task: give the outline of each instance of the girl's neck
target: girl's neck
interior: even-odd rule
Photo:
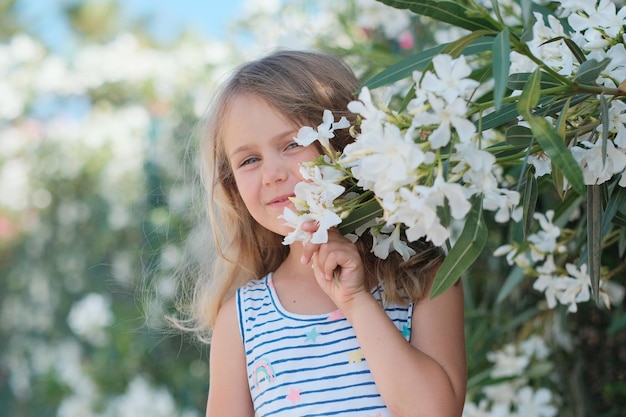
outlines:
[[[307,315],[314,315],[328,313],[336,310],[337,308],[328,296],[326,295],[317,282],[310,264],[302,264],[300,260],[302,252],[302,247],[300,243],[296,243],[291,245],[289,254],[273,275],[273,281],[275,290],[282,305],[286,310],[292,313]]]

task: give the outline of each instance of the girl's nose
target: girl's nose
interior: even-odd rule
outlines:
[[[280,161],[276,159],[274,160],[266,160],[264,164],[263,171],[263,185],[270,185],[276,183],[285,181],[289,177],[288,168],[284,161]]]

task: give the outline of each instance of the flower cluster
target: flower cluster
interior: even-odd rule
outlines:
[[[295,189],[295,213],[287,208],[282,216],[294,230],[284,241],[285,245],[298,240],[324,242],[329,228],[337,226],[355,239],[367,231],[374,237],[372,251],[384,260],[393,249],[406,259],[413,254],[407,243],[422,239],[454,251],[457,237],[451,231],[461,223],[467,231],[461,244],[478,247],[457,263],[469,267],[482,248],[466,236],[478,236],[484,224],[483,211],[492,212],[494,222],[512,224],[524,219],[525,240],[500,249],[511,265],[521,266],[528,275],[537,277],[534,288],[545,293],[550,308],[562,303],[574,312],[578,303],[602,296],[606,305],[610,304],[606,280],[600,280],[598,250],[593,262],[580,258],[580,251],[554,245],[560,231],[552,222],[553,214],[535,213],[533,184],[541,178],[551,182],[562,199],[567,193],[583,195],[587,186],[607,185],[608,193],[626,187],[626,103],[620,98],[626,94],[626,50],[623,42],[626,7],[619,10],[608,0],[595,3],[566,1],[559,8],[560,17],[536,12],[526,29],[533,34],[530,40],[510,35],[509,27],[483,42],[494,45],[472,54],[447,53],[452,47],[428,56],[428,65],[416,66],[410,75],[411,88],[399,97],[400,110],[391,108],[391,99],[374,101],[367,85],[362,88],[357,101],[349,102],[348,109],[358,116],[358,125],[350,127],[355,140],[339,153],[332,148],[333,130],[348,127],[345,119],[335,122],[331,112],[325,111],[322,125],[302,128],[296,139],[303,146],[318,140],[325,150],[325,156],[301,168],[306,182]],[[302,223],[313,220],[320,226],[313,238],[301,230]],[[496,68],[481,51],[494,61],[505,61],[505,68]],[[440,275],[459,274],[464,270],[450,268]],[[566,212],[571,200],[563,202],[560,212]],[[588,206],[592,217],[601,208]],[[477,38],[469,35],[458,47]],[[599,240],[588,244],[600,249]],[[487,21],[484,26],[501,24]],[[563,256],[554,257],[559,249]],[[391,81],[407,81],[396,77]],[[532,234],[531,227],[540,229]]]
[[[483,388],[483,397],[477,401],[467,401],[463,413],[463,417],[495,417],[499,416],[516,417],[552,417],[556,415],[558,410],[556,406],[558,399],[552,391],[545,387],[536,387],[531,379],[541,373],[542,365],[546,363],[549,358],[551,351],[541,337],[535,335],[518,343],[508,343],[498,350],[487,353],[487,359],[494,365],[490,370],[489,375],[495,382]]]
[[[423,238],[437,245],[444,245],[450,234],[439,213],[446,209],[453,219],[463,220],[470,210],[472,196],[483,194],[483,208],[496,212],[496,220],[503,222],[520,213],[513,211],[519,202],[519,193],[499,187],[494,156],[482,149],[475,125],[468,117],[468,97],[480,85],[470,78],[471,69],[463,56],[455,59],[448,55],[439,55],[433,59],[433,71],[413,72],[416,94],[403,113],[394,112],[373,102],[369,89],[363,88],[357,101],[350,102],[347,109],[360,116],[359,132],[354,142],[346,146],[341,154],[335,153],[330,142],[335,129],[350,127],[345,119],[335,122],[330,111],[324,111],[323,123],[315,129],[308,126],[301,128],[296,139],[299,144],[307,146],[317,139],[328,154],[313,163],[303,165],[301,171],[305,181],[295,188],[296,214],[287,208],[282,216],[295,230],[284,239],[286,244],[298,240],[306,241],[310,238],[300,227],[304,222],[315,220],[320,227],[312,239],[316,243],[325,242],[326,230],[337,225],[353,211],[368,201],[376,201],[383,214],[366,223],[375,239],[374,254],[385,259],[392,247],[406,259],[413,253],[403,240],[414,241]],[[454,149],[454,154],[446,163],[442,148]],[[341,184],[355,184],[349,188]]]
[[[548,67],[563,76],[573,79],[580,78],[581,67],[587,62],[595,61],[603,64],[602,70],[592,82],[607,89],[618,89],[617,93],[623,91],[623,82],[626,78],[626,51],[623,38],[626,21],[626,8],[616,9],[615,3],[610,0],[602,0],[597,3],[584,1],[561,1],[560,16],[571,26],[572,32],[568,33],[559,19],[552,15],[547,15],[547,23],[541,14],[535,13],[536,22],[533,27],[533,38],[528,44],[530,51]],[[626,104],[616,97],[608,102],[608,113],[604,123],[600,123],[592,133],[580,134],[577,145],[570,150],[583,172],[584,183],[589,185],[605,183],[612,178],[621,174],[619,186],[626,187],[626,140]],[[539,65],[529,57],[514,51],[511,54],[511,72],[532,72]],[[583,113],[570,121],[574,129],[588,122],[588,115]],[[550,173],[549,164],[543,163],[547,169],[542,173]],[[597,140],[598,135],[607,139]]]

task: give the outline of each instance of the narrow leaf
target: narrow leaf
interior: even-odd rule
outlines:
[[[423,71],[430,63],[434,57],[442,51],[445,45],[438,45],[438,46],[425,50],[417,54],[404,59],[390,66],[381,72],[377,74],[365,82],[364,85],[371,89],[374,89],[397,81],[411,76],[414,71]]]
[[[490,113],[482,118],[481,123],[476,122],[480,127],[483,131],[493,128],[498,127],[518,117],[519,113],[517,109],[517,103],[506,103],[497,111]]]
[[[467,218],[463,231],[449,252],[439,269],[435,277],[429,298],[433,298],[442,293],[456,282],[460,277],[474,262],[478,257],[484,248],[487,238],[487,229],[483,219],[482,210],[482,197],[475,199],[473,206]]]
[[[524,277],[525,277],[524,272],[520,267],[514,267],[511,271],[507,277],[498,294],[496,299],[496,303],[499,304],[506,299],[507,296],[522,282]]]
[[[522,34],[520,40],[524,42],[528,42],[532,40],[533,34],[533,26],[535,22],[534,17],[532,14],[532,7],[533,3],[532,0],[521,0],[520,4],[522,12],[523,26]]]
[[[600,118],[603,126],[601,139],[602,141],[602,159],[603,169],[606,163],[607,152],[609,117],[609,113],[608,104],[604,95],[602,93],[600,96],[601,111]]]
[[[588,268],[591,284],[592,295],[597,305],[600,305],[599,290],[601,259],[601,223],[603,214],[602,201],[602,193],[600,185],[589,185],[587,188],[587,238],[588,260]]]
[[[456,58],[461,54],[470,55],[484,51],[483,48],[484,42],[477,43],[477,41],[486,40],[493,40],[494,38],[490,36],[486,36],[491,32],[483,30],[477,30],[454,41],[447,44],[441,52]]]
[[[582,50],[580,48],[571,38],[565,37],[563,39],[565,43],[577,60],[579,64],[582,64],[585,60],[586,62],[586,57]]]
[[[526,147],[530,145],[533,137],[531,129],[527,127],[519,125],[514,125],[507,129],[505,133],[506,142],[510,145],[515,146],[522,146]]]
[[[526,178],[522,201],[523,207],[523,236],[526,238],[531,227],[532,222],[538,197],[538,187],[536,179],[533,172],[530,169],[526,171]]]
[[[523,89],[517,105],[517,108],[520,114],[525,117],[530,116],[532,110],[538,103],[540,96],[540,82],[541,72],[538,67],[529,77],[527,82]]]
[[[456,2],[441,0],[377,0],[395,8],[402,9],[408,9],[419,15],[427,16],[435,20],[451,24],[451,25],[473,31],[483,29],[495,31],[499,31],[499,28],[494,25],[494,23],[487,19],[469,15],[468,10],[462,5]]]
[[[342,221],[338,227],[341,233],[344,234],[352,233],[359,227],[378,217],[382,216],[383,210],[375,199],[372,199],[364,204],[364,205],[352,211],[348,217]]]
[[[601,236],[606,236],[610,231],[613,220],[617,213],[619,209],[623,207],[626,202],[626,188],[617,186],[608,201],[605,210],[604,215],[602,219],[601,230]]]
[[[495,109],[498,110],[501,108],[503,98],[505,94],[510,65],[510,47],[509,30],[505,26],[504,30],[497,35],[493,43],[492,66],[493,64],[494,90],[494,99]]]
[[[381,87],[411,76],[414,71],[424,71],[436,55],[443,53],[445,48],[451,44],[443,44],[425,50],[417,54],[404,59],[388,67],[384,70],[367,80],[364,85],[371,89]],[[475,39],[464,48],[461,53],[467,56],[476,54],[487,51],[491,48],[493,41],[493,37],[488,36]],[[454,47],[453,53],[457,51]],[[467,39],[474,39],[470,37]]]
[[[528,79],[532,73],[514,73],[509,76],[507,84],[508,88],[515,90],[523,90],[528,81]],[[540,88],[543,89],[557,87],[563,84],[546,73],[542,73],[540,81]]]
[[[536,140],[546,154],[550,157],[553,164],[561,170],[575,192],[581,195],[585,195],[585,185],[580,167],[574,159],[570,150],[565,144],[563,139],[549,123],[546,119],[538,116],[531,116],[527,115],[526,120],[530,125]]]
[[[579,67],[578,71],[574,77],[573,81],[585,84],[593,83],[601,73],[608,65],[611,61],[611,58],[605,58],[599,62],[594,59],[590,59],[583,62]]]

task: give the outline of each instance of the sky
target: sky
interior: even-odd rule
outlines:
[[[151,27],[157,39],[167,40],[175,36],[183,28],[188,28],[210,38],[219,39],[223,38],[226,23],[236,17],[243,6],[244,0],[118,0],[130,17],[153,16]],[[18,0],[17,4],[21,17],[31,28],[35,28],[40,38],[50,45],[62,44],[65,33],[61,18],[61,11],[64,5],[73,3],[81,0]]]

